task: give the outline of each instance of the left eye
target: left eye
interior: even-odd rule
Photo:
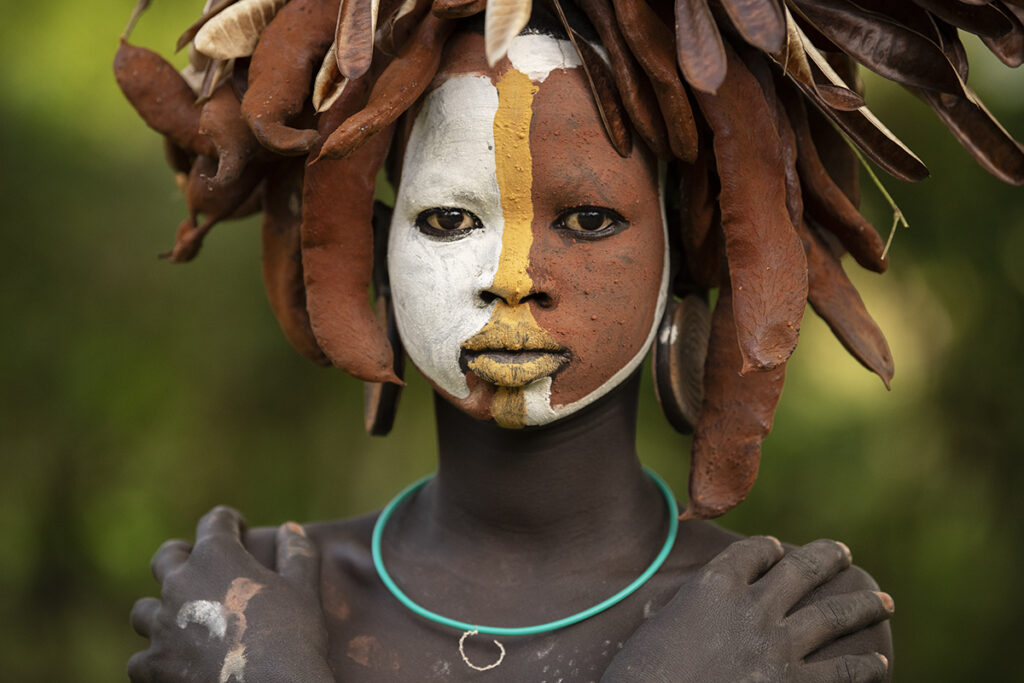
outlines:
[[[619,214],[609,209],[590,207],[582,207],[565,212],[556,220],[552,227],[563,230],[569,231],[585,238],[596,238],[608,236],[625,228],[629,225]]]

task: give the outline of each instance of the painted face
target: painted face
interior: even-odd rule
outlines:
[[[618,385],[642,362],[663,309],[668,273],[665,228],[656,162],[646,151],[636,147],[629,158],[621,158],[608,141],[572,44],[539,34],[516,37],[508,57],[491,70],[485,62],[481,36],[465,35],[453,40],[436,86],[424,99],[408,139],[389,242],[389,268],[398,329],[411,360],[446,399],[478,419],[493,419],[506,428],[546,424],[581,409]]]

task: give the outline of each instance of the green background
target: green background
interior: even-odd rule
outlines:
[[[434,456],[429,391],[421,379],[412,377],[392,436],[373,440],[361,433],[362,384],[304,361],[283,340],[261,290],[258,222],[249,220],[217,227],[197,261],[177,268],[154,258],[169,246],[185,207],[162,160],[160,143],[120,96],[109,69],[118,37],[133,2],[4,2],[0,44],[0,200],[4,225],[0,283],[0,454],[0,678],[13,681],[118,681],[128,655],[145,644],[126,623],[133,599],[155,591],[147,560],[162,539],[190,535],[195,519],[218,502],[240,507],[254,525],[345,516],[377,508],[404,483],[431,470]],[[915,186],[886,182],[913,224],[897,236],[889,275],[853,273],[866,301],[888,335],[898,366],[891,394],[848,356],[813,314],[809,313],[754,493],[722,523],[745,533],[772,533],[797,544],[823,536],[843,539],[898,605],[893,625],[898,681],[1019,681],[1024,523],[1017,491],[1024,482],[1024,426],[1024,194],[982,173],[921,104],[899,89],[869,79],[868,102],[928,163],[936,178]],[[689,441],[672,433],[660,417],[647,381],[642,408],[641,454],[681,493],[686,489]],[[975,60],[972,83],[1010,130],[1024,135],[1024,73],[1008,71],[972,44]],[[156,2],[133,38],[166,54],[202,3]],[[885,231],[889,212],[866,184],[867,214]]]

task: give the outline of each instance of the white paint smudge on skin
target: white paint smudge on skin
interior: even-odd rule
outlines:
[[[404,161],[403,172],[390,231],[388,260],[397,323],[403,343],[414,364],[444,391],[457,398],[466,398],[470,393],[459,361],[461,343],[481,329],[490,317],[493,304],[485,304],[477,294],[492,284],[498,267],[504,225],[494,157],[493,119],[498,107],[497,90],[487,76],[462,75],[450,78],[427,96],[411,132]],[[414,226],[419,212],[436,207],[457,207],[473,212],[484,226],[460,239],[447,241],[423,234]]]
[[[527,425],[541,425],[550,422],[558,417],[550,405],[552,377],[547,376],[523,388],[526,410],[526,416],[525,421]]]
[[[224,607],[220,602],[204,600],[197,600],[184,603],[179,610],[176,617],[176,624],[181,629],[185,629],[190,624],[196,624],[206,627],[211,638],[215,637],[221,640],[225,637],[227,625]]]
[[[551,72],[557,69],[575,68],[582,65],[578,55],[570,42],[566,40],[559,40],[543,34],[527,34],[518,36],[513,41],[508,52],[508,58],[515,69],[525,74],[536,83],[542,83]]]
[[[219,676],[218,683],[227,683],[233,676],[238,683],[244,683],[244,672],[247,661],[245,655],[245,647],[239,645],[226,654]]]

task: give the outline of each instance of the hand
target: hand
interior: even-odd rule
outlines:
[[[130,618],[135,631],[151,640],[149,649],[136,653],[128,663],[129,678],[135,683],[257,683],[334,683],[327,661],[327,637],[319,596],[319,552],[300,525],[288,522],[277,530],[277,572],[266,568],[244,549],[240,538],[245,522],[236,510],[218,506],[202,518],[198,525],[194,547],[181,540],[166,541],[152,558],[153,574],[162,586],[162,599],[144,598],[136,602]]]
[[[778,540],[770,537],[752,537],[732,544],[707,564],[695,578],[683,585],[674,598],[636,632],[614,659],[602,679],[603,683],[675,683],[694,681],[829,683],[875,682],[887,680],[889,662],[879,653],[848,653],[814,662],[804,661],[807,655],[836,639],[890,618],[893,604],[889,595],[868,590],[819,597],[814,595],[795,611],[794,607],[852,563],[846,545],[822,539],[786,553]]]

